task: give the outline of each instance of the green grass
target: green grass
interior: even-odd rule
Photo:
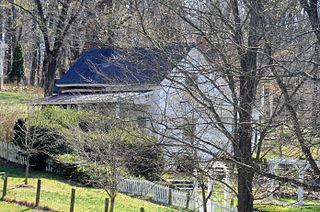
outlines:
[[[0,103],[4,103],[19,104],[24,104],[28,103],[28,101],[35,99],[41,98],[41,95],[35,93],[23,92],[4,91],[1,91],[0,94]]]
[[[30,209],[26,207],[10,203],[5,202],[1,202],[0,200],[0,205],[1,211],[6,212],[32,212],[37,210]]]
[[[292,199],[293,198],[282,197],[284,198],[278,198],[274,199],[274,205],[270,204],[264,204],[263,202],[255,204],[254,207],[258,209],[262,212],[320,212],[320,201],[318,200],[304,200],[304,205],[301,209],[297,208],[297,200],[296,198]]]
[[[258,208],[260,212],[320,212],[320,206],[311,205],[309,206],[304,206],[302,209],[289,207],[281,206],[262,205],[256,205],[254,206],[257,210]]]
[[[29,181],[30,187],[20,187],[23,183],[23,170],[17,166],[0,161],[0,172],[5,171],[8,175],[8,190],[6,199],[21,201],[31,203],[35,201],[37,179],[41,178],[42,182],[40,206],[50,208],[59,211],[69,211],[70,203],[70,198],[71,188],[75,188],[76,190],[75,211],[85,212],[88,211],[104,211],[104,201],[107,196],[106,192],[104,190],[80,186],[66,182],[61,178],[57,176],[42,172],[32,172],[31,177]],[[139,211],[140,207],[144,207],[146,212],[155,212],[159,211],[164,212],[178,211],[175,209],[159,205],[140,199],[124,195],[119,193],[116,199],[115,211],[124,212]],[[2,179],[0,185],[0,192],[2,192]]]

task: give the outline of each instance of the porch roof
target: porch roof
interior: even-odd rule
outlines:
[[[45,105],[71,105],[76,104],[74,105],[85,104],[104,103],[108,103],[129,102],[127,101],[137,102],[151,94],[153,92],[136,93],[138,92],[127,92],[123,93],[116,93],[94,94],[69,94],[71,93],[65,94],[55,95],[41,99],[30,102],[31,105],[40,105],[38,106]]]

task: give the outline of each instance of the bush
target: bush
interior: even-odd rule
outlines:
[[[128,155],[127,160],[126,166],[130,174],[137,177],[141,176],[148,180],[152,181],[156,181],[160,180],[162,173],[164,169],[164,161],[163,152],[160,146],[157,146],[156,144],[149,141],[142,142],[132,143],[127,146],[133,151]]]
[[[55,155],[70,152],[69,148],[66,144],[65,138],[55,129],[50,128],[46,126],[40,127],[42,126],[32,126],[26,127],[26,119],[18,119],[14,127],[14,143],[22,149],[25,150],[32,150],[35,152],[31,156],[30,161],[30,165],[34,167],[35,169],[40,170],[45,170],[46,164],[43,162],[48,159],[49,155]]]
[[[90,184],[90,177],[85,166],[81,166],[78,162],[79,162],[79,159],[75,156],[71,154],[65,154],[59,156],[54,159],[52,159],[53,161],[52,167],[53,169],[53,173],[54,173],[65,178],[66,179],[78,182],[85,184]]]

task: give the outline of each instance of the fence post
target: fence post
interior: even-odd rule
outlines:
[[[70,208],[70,212],[74,212],[75,198],[75,190],[76,189],[72,188],[71,195],[71,201]]]
[[[4,173],[3,178],[3,192],[1,200],[5,200],[4,199],[6,195],[7,189],[7,178],[6,173]]]
[[[40,198],[41,186],[41,179],[38,179],[37,186],[36,197],[36,201],[35,206],[38,207],[39,205]]]
[[[172,192],[172,190],[169,186],[169,198],[168,196],[169,199],[168,204],[171,205],[172,205],[172,201],[173,197]]]
[[[109,203],[109,199],[107,197],[105,200],[105,212],[108,212]]]
[[[186,208],[188,211],[190,199],[190,193],[188,190],[187,195],[186,204]]]
[[[144,208],[142,206],[140,209],[140,212],[144,212]]]

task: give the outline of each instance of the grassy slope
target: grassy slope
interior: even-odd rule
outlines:
[[[60,211],[68,211],[69,209],[71,188],[76,188],[76,202],[75,211],[79,211],[83,212],[88,211],[104,211],[104,200],[107,195],[104,190],[73,185],[56,176],[41,172],[32,172],[31,175],[30,183],[33,187],[28,188],[24,187],[19,187],[23,182],[23,170],[17,166],[0,161],[0,172],[3,171],[7,172],[9,177],[8,184],[8,192],[6,198],[9,199],[14,199],[20,201],[26,201],[30,203],[34,202],[35,198],[37,178],[42,178],[42,188],[40,206],[47,207]],[[116,200],[116,211],[130,212],[131,211],[139,211],[140,207],[144,207],[146,211],[159,211],[163,212],[168,211],[176,211],[173,209],[155,204],[139,199],[130,197],[119,193]],[[2,180],[0,185],[2,189]]]
[[[3,202],[0,201],[0,205],[1,211],[6,212],[31,212],[35,211],[35,210],[27,208],[22,206],[16,205],[11,203]]]
[[[320,212],[320,206],[304,206],[303,209],[295,208],[280,206],[261,205],[260,205],[256,205],[255,208],[259,209],[262,212]]]
[[[3,92],[0,92],[0,102],[3,103],[7,103],[22,104],[26,103],[30,100],[40,98],[38,97],[41,97],[36,94],[22,92],[18,92],[7,91]]]

